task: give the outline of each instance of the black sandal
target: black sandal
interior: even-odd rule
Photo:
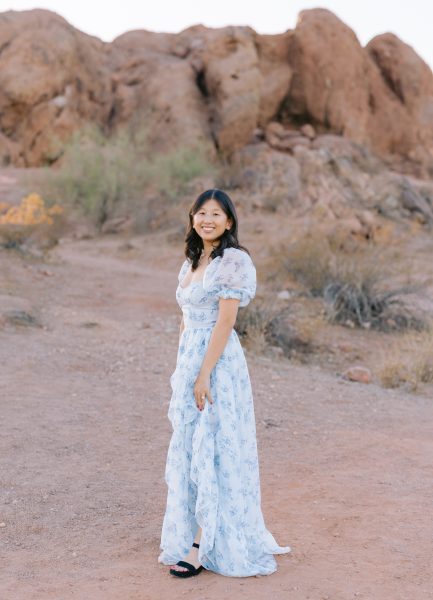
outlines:
[[[201,564],[197,569],[191,564],[187,562],[181,560],[176,563],[176,565],[184,567],[188,569],[188,571],[178,571],[170,568],[170,573],[176,576],[181,577],[190,577],[199,574],[204,567]],[[199,544],[194,542],[193,547],[199,548]]]

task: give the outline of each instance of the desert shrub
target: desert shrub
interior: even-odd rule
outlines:
[[[2,203],[0,210],[0,245],[6,248],[20,248],[31,239],[37,237],[41,240],[44,238],[46,242],[53,244],[57,237],[59,223],[64,211],[63,207],[57,204],[47,206],[42,198],[37,193],[32,193],[22,199],[21,203],[16,206],[11,206],[6,203]]]
[[[299,281],[315,296],[322,295],[323,290],[332,278],[331,266],[332,258],[332,252],[329,240],[324,236],[311,231],[301,238],[285,246],[280,247],[277,257],[278,266],[282,275],[289,273]]]
[[[153,152],[148,140],[148,132],[145,126],[139,128],[127,127],[121,129],[109,136],[105,135],[100,128],[94,125],[88,125],[73,134],[66,144],[59,168],[46,167],[47,171],[43,186],[46,194],[51,198],[58,199],[90,218],[99,230],[108,219],[117,216],[123,211],[132,212],[144,202],[145,193],[150,189],[159,197],[159,202],[173,200],[177,193],[182,193],[186,185],[191,179],[212,169],[206,154],[199,146],[177,148],[166,154]]]
[[[413,293],[418,289],[414,286],[407,286],[399,287],[386,291],[380,288],[379,281],[370,278],[354,283],[337,280],[328,284],[323,291],[323,296],[327,306],[327,312],[330,322],[375,329],[383,331],[388,331],[409,329],[422,330],[426,325],[423,319],[414,315],[406,305],[403,299],[405,295]]]
[[[305,325],[305,323],[298,319],[294,319],[290,317],[290,306],[287,306],[271,319],[268,325],[266,338],[269,344],[274,346],[278,346],[286,357],[291,358],[296,357],[301,358],[314,352],[313,329]],[[316,322],[311,320],[311,326]]]
[[[430,326],[428,331],[420,333],[409,332],[397,340],[392,343],[388,343],[386,349],[378,361],[377,372],[379,380],[384,387],[393,388],[403,386],[415,391],[421,383],[433,383],[433,339]]]
[[[319,231],[310,231],[298,239],[277,251],[277,259],[279,274],[288,273],[304,285],[310,295],[324,298],[327,317],[331,323],[339,323],[350,326],[370,328],[386,331],[410,329],[422,330],[426,325],[423,319],[414,315],[404,300],[408,295],[418,293],[422,288],[422,284],[397,286],[392,281],[394,274],[390,266],[392,262],[390,254],[381,248],[380,255],[374,246],[354,246],[350,252],[344,249],[337,238],[333,238]]]
[[[149,167],[152,182],[157,188],[158,192],[162,194],[170,200],[176,199],[179,194],[183,194],[187,191],[189,182],[195,178],[204,174],[210,175],[214,173],[215,167],[208,156],[199,145],[181,147],[175,149],[169,153],[157,155],[153,160]]]
[[[253,347],[257,351],[263,350],[270,343],[269,334],[272,324],[281,311],[278,302],[274,299],[260,297],[255,299],[253,303],[239,310],[237,317],[235,328],[239,336],[248,346]]]
[[[96,125],[88,125],[74,133],[65,145],[60,168],[46,167],[46,176],[42,188],[49,197],[62,200],[65,204],[90,218],[99,229],[108,218],[114,215],[116,209],[120,204],[136,194],[142,185],[149,180],[149,172],[134,155],[134,146],[130,141],[126,132],[121,132],[108,139]]]
[[[314,350],[313,338],[320,319],[311,318],[304,320],[298,318],[294,319],[290,315],[291,307],[277,298],[266,295],[255,299],[253,303],[238,311],[237,319],[235,328],[239,336],[248,348],[252,349],[257,353],[265,353],[268,348],[279,348],[283,354],[289,358],[309,354]]]

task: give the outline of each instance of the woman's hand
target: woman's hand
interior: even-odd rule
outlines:
[[[205,403],[206,397],[211,405],[213,402],[210,392],[210,375],[206,374],[200,372],[196,380],[194,387],[194,393],[196,404],[199,410],[203,410]]]

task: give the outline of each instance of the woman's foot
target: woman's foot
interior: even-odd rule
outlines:
[[[183,558],[183,561],[187,562],[191,564],[196,568],[197,568],[201,565],[198,559],[198,551],[199,549],[195,547],[191,547],[191,549],[187,556]],[[173,570],[180,571],[184,571],[182,572],[188,571],[188,569],[182,566],[176,564],[176,565],[171,566],[171,569]]]

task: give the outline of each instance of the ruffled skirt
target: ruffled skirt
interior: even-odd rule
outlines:
[[[266,529],[261,509],[260,485],[253,400],[250,379],[243,350],[236,332],[232,331],[224,350],[211,374],[210,387],[213,404],[206,402],[203,412],[196,407],[193,390],[212,331],[212,327],[184,329],[179,346],[176,368],[170,379],[172,394],[168,414],[173,430],[168,450],[165,477],[168,488],[167,504],[162,527],[160,563],[171,565],[185,558],[192,545],[199,526],[202,530],[198,558],[204,567],[222,575],[239,577],[271,574],[278,568],[273,555],[291,552],[290,546],[279,546],[270,532]]]

